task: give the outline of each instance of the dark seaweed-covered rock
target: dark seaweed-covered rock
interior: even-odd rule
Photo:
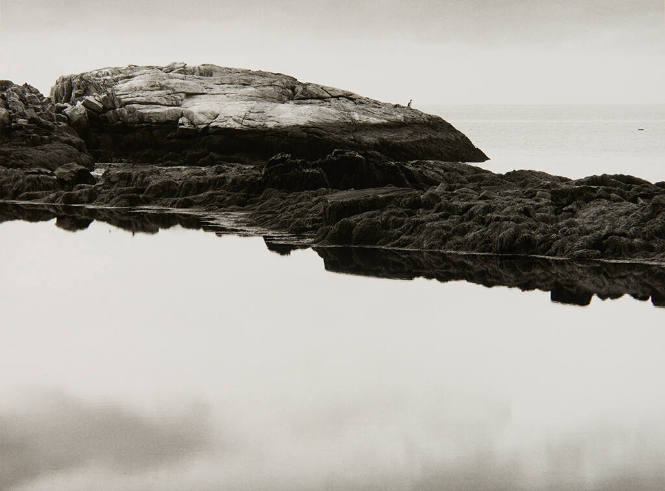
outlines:
[[[94,182],[84,170],[70,165],[54,172],[44,169],[23,170],[0,168],[0,191],[4,198],[54,203],[125,207],[152,206],[206,210],[241,210],[247,212],[257,226],[308,236],[324,245],[356,245],[411,249],[550,256],[580,259],[623,259],[665,261],[665,188],[629,176],[595,176],[574,180],[534,171],[519,171],[500,175],[468,164],[434,161],[385,161],[374,155],[340,149],[320,159],[306,160],[279,153],[263,166],[233,163],[210,166],[168,166],[113,164],[107,166],[101,178]],[[80,179],[66,183],[57,177],[74,170],[81,173]]]
[[[352,192],[339,191],[327,194],[324,199],[323,225],[318,231],[322,243],[341,245],[385,246],[389,247],[510,254],[524,254],[579,258],[650,259],[665,260],[665,193],[662,188],[641,180],[624,176],[597,176],[574,181],[533,171],[520,171],[519,177],[514,173],[500,175],[465,164],[454,164],[454,170],[450,171],[450,164],[442,164],[439,170],[434,162],[410,162],[404,166],[427,171],[427,176],[440,183],[422,191],[413,186],[398,188],[375,188]]]
[[[60,185],[66,188],[72,188],[77,185],[82,184],[94,184],[97,182],[88,169],[76,163],[68,163],[57,168],[54,173],[57,180]]]
[[[376,153],[361,154],[355,151],[336,149],[324,158],[311,161],[300,159],[293,159],[290,154],[279,154],[271,158],[264,167],[263,178],[265,186],[292,191],[302,191],[322,188],[343,189],[359,189],[392,185],[394,186],[424,188],[438,182],[406,164],[382,160]]]

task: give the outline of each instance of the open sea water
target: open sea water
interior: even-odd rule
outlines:
[[[501,173],[518,169],[533,169],[573,178],[578,178],[596,174],[629,174],[655,182],[665,180],[665,105],[562,105],[540,106],[521,105],[453,106],[433,105],[420,108],[424,111],[440,115],[469,137],[473,143],[487,154],[491,159],[479,166]]]

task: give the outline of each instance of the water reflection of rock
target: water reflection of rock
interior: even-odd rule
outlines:
[[[99,208],[59,205],[28,205],[9,203],[0,203],[0,223],[12,220],[21,220],[31,222],[47,221],[56,219],[56,226],[65,230],[73,232],[87,229],[92,222],[96,220],[133,233],[142,233],[155,234],[161,229],[166,229],[178,226],[188,229],[212,231],[220,234],[227,233],[242,233],[242,229],[237,229],[209,219],[209,216],[182,212],[173,212],[166,210]]]
[[[490,287],[497,286],[517,287],[524,291],[539,290],[551,292],[551,301],[577,305],[588,305],[594,294],[603,299],[615,299],[627,294],[638,300],[651,300],[655,306],[665,306],[665,268],[646,264],[611,263],[595,261],[577,261],[559,260],[531,257],[451,254],[423,251],[405,251],[365,248],[327,248],[314,248],[323,259],[326,270],[335,272],[395,279],[410,279],[421,277],[444,282],[462,280]]]
[[[370,248],[315,247],[315,251],[323,258],[326,270],[335,272],[394,279],[410,279],[421,277],[444,282],[462,280],[490,287],[495,286],[517,287],[524,291],[535,290],[549,291],[553,302],[584,306],[589,304],[594,294],[603,299],[615,299],[627,294],[638,300],[650,300],[654,306],[665,306],[665,266],[633,263],[613,263],[589,260],[556,260],[536,257],[459,254],[448,254],[432,251],[412,251]],[[76,206],[48,205],[28,205],[0,203],[0,223],[11,220],[22,220],[32,222],[56,220],[55,225],[67,231],[85,230],[95,219],[130,232],[155,234],[160,230],[178,226],[188,229],[212,232],[218,234],[263,235],[268,250],[286,256],[293,250],[309,246],[307,241],[278,234],[267,236],[264,231],[245,226],[241,220],[234,221],[217,214],[202,214],[146,209],[92,208]]]

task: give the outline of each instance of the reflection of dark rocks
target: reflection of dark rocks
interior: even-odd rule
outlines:
[[[87,229],[90,225],[92,223],[93,219],[85,217],[81,217],[61,215],[57,217],[55,225],[61,229],[74,232]]]
[[[286,243],[276,239],[270,236],[264,236],[263,238],[267,249],[270,251],[283,256],[288,256],[295,250],[308,248],[309,246],[306,244],[302,244]]]
[[[476,254],[449,254],[432,251],[421,251],[358,247],[314,247],[323,260],[328,271],[395,279],[431,278],[443,282],[462,280],[490,287],[501,286],[516,287],[526,291],[538,289],[551,292],[551,301],[577,305],[588,305],[594,295],[604,299],[615,299],[627,294],[639,300],[649,300],[656,306],[665,306],[665,266],[586,260],[559,260],[537,257]],[[305,237],[286,235],[265,235],[266,231],[254,228],[253,221],[243,214],[230,216],[211,213],[189,213],[158,210],[92,208],[77,206],[0,204],[0,223],[11,220],[21,220],[35,222],[56,219],[55,226],[70,231],[85,230],[95,219],[127,231],[154,234],[160,230],[179,226],[187,229],[208,231],[217,234],[254,235],[263,233],[266,246],[270,251],[287,256],[294,250],[311,246],[312,242]]]
[[[56,226],[72,232],[87,229],[94,220],[100,221],[129,232],[155,234],[161,229],[167,229],[177,226],[187,229],[211,231],[219,234],[228,233],[237,233],[237,229],[226,227],[208,219],[205,215],[199,215],[164,211],[115,209],[109,208],[92,208],[77,206],[55,205],[27,205],[0,203],[0,223],[13,220],[20,220],[32,222],[47,221],[56,219]]]
[[[335,272],[395,279],[410,279],[421,277],[444,282],[462,280],[490,287],[497,286],[516,287],[525,291],[535,290],[550,291],[552,301],[577,305],[588,305],[594,294],[602,299],[615,299],[627,294],[639,300],[651,300],[655,306],[665,306],[665,268],[660,266],[592,261],[568,261],[529,257],[456,254],[416,251],[403,251],[369,248],[321,247],[314,250],[323,258],[326,270]]]

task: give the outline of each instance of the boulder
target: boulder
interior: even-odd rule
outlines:
[[[97,182],[88,169],[76,163],[68,163],[57,168],[54,173],[59,185],[66,188],[72,188],[77,185],[82,184],[94,184]]]
[[[487,159],[486,155],[472,144],[465,136],[441,118],[408,107],[376,101],[344,90],[300,81],[284,74],[207,65],[189,66],[181,62],[165,66],[132,66],[101,69],[79,74],[60,77],[50,93],[56,104],[68,104],[73,108],[63,110],[83,136],[95,158],[106,161],[126,159],[136,162],[162,162],[169,160],[187,164],[209,162],[211,153],[226,161],[263,161],[280,152],[287,152],[298,158],[321,158],[336,148],[378,152],[385,157],[398,160],[427,159],[480,162]]]

